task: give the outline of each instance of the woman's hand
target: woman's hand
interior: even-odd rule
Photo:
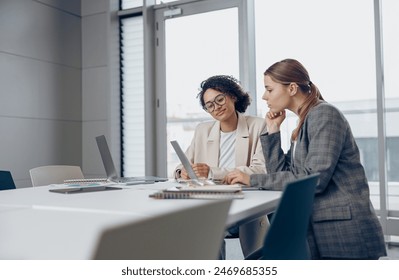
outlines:
[[[208,178],[208,173],[209,175],[210,168],[207,164],[203,163],[195,163],[197,164],[192,164],[192,167],[194,171],[197,176],[197,177],[202,178]]]
[[[193,170],[199,179],[200,178],[208,178],[208,173],[209,175],[210,168],[207,164],[203,163],[197,163],[195,164],[191,164]],[[185,168],[182,168],[181,173],[181,178],[184,179],[193,179],[191,178],[190,178]]]
[[[269,134],[278,132],[280,129],[281,124],[284,120],[286,118],[286,114],[285,109],[284,111],[278,112],[277,113],[270,111],[266,114],[265,118],[267,129],[269,133]]]
[[[250,186],[250,176],[238,170],[235,170],[230,172],[225,176],[223,181],[227,184],[236,184],[238,183],[243,184],[247,186]]]
[[[185,168],[182,168],[181,171],[180,176],[181,178],[186,180],[190,179],[187,172]]]

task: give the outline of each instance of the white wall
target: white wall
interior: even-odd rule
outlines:
[[[0,170],[10,170],[18,187],[24,187],[31,186],[28,170],[37,166],[51,164],[61,164],[82,165],[82,69],[80,0],[0,0]]]
[[[82,136],[83,144],[82,163],[83,171],[86,177],[105,177],[104,169],[95,140],[96,136],[104,134],[107,138],[116,167],[120,172],[120,132],[119,109],[119,46],[118,19],[116,13],[118,9],[118,0],[82,0],[82,112],[83,128]]]
[[[117,9],[119,0],[0,0],[0,170],[10,170],[18,187],[30,187],[29,169],[37,166],[55,164],[68,164],[81,166],[86,177],[103,177],[105,174],[95,139],[97,135],[106,134],[116,166],[120,170],[119,71],[119,42]]]

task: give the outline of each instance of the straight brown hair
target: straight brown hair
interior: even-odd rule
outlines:
[[[310,109],[319,103],[320,100],[324,100],[317,86],[312,83],[310,79],[307,71],[303,65],[298,61],[294,59],[285,59],[275,63],[268,68],[264,73],[265,77],[267,74],[274,82],[280,83],[284,85],[288,85],[292,83],[296,83],[300,89],[307,97],[304,103],[299,107],[298,112],[299,119],[298,126],[294,130],[291,136],[291,140],[294,141],[297,139],[299,132]]]

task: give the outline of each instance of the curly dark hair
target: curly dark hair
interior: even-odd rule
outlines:
[[[200,87],[200,91],[197,96],[199,99],[200,105],[204,108],[205,105],[203,97],[204,93],[210,88],[220,92],[226,94],[236,101],[235,104],[235,110],[241,113],[244,113],[251,102],[251,99],[248,93],[244,91],[238,80],[231,76],[225,75],[217,75],[208,78],[201,83]]]

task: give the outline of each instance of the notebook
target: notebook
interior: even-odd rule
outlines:
[[[169,178],[165,178],[153,176],[149,176],[127,177],[119,177],[116,170],[109,148],[106,139],[104,135],[96,136],[96,141],[99,149],[108,180],[113,182],[120,183],[124,183],[128,185],[139,184],[145,184],[157,182],[167,181]]]
[[[193,184],[202,186],[205,185],[213,185],[216,183],[211,180],[205,179],[199,179],[197,175],[195,173],[192,167],[190,162],[185,154],[176,140],[172,140],[174,141],[170,141],[170,142],[174,149],[181,162],[181,163],[186,170],[190,178],[189,183],[193,183]]]
[[[245,198],[240,185],[211,185],[209,186],[194,186],[176,187],[160,191],[150,195],[150,197],[157,199],[241,199]]]
[[[64,184],[83,184],[100,183],[107,183],[108,181],[108,179],[106,178],[84,178],[80,179],[66,179],[64,180]]]
[[[162,191],[163,192],[158,192],[151,195],[150,196],[151,198],[160,199],[201,199],[214,200],[235,199],[243,199],[244,197],[244,193],[240,192],[241,193],[210,193],[204,192],[182,193],[174,193]]]

